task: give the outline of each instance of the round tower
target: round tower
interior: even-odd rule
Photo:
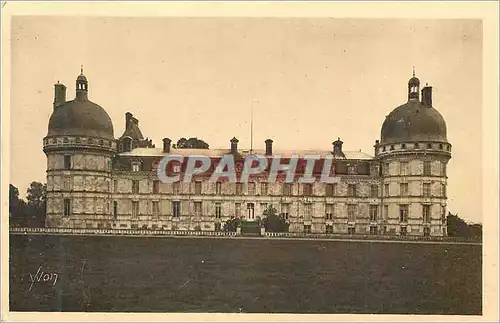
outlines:
[[[413,76],[408,83],[408,102],[394,109],[384,120],[381,131],[381,138],[375,144],[375,155],[381,163],[382,205],[382,213],[387,234],[429,236],[446,236],[446,190],[447,180],[446,167],[451,155],[451,145],[447,139],[446,123],[441,115],[432,105],[432,87],[426,85],[421,91],[421,100],[419,93],[420,82],[413,71]]]
[[[110,226],[111,218],[110,204],[111,198],[111,162],[116,150],[116,146],[111,119],[104,109],[88,99],[88,82],[81,69],[81,74],[77,78],[75,100],[66,101],[66,87],[59,83],[55,85],[54,109],[49,121],[47,136],[43,140],[43,150],[47,157],[47,207],[46,226],[51,227],[80,228],[105,228]]]

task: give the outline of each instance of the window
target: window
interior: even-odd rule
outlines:
[[[137,180],[133,180],[132,183],[132,193],[134,194],[138,194],[139,192],[139,181]]]
[[[402,236],[406,236],[407,234],[407,227],[405,226],[401,226],[400,229],[400,235]]]
[[[350,222],[354,222],[356,219],[357,205],[351,204],[349,204],[348,207],[348,221]]]
[[[423,183],[423,196],[426,197],[430,197],[431,193],[431,184],[429,183]]]
[[[263,195],[267,195],[268,193],[268,183],[266,182],[262,182],[261,185],[261,194]]]
[[[70,216],[71,214],[71,200],[69,199],[64,199],[64,216]]]
[[[236,195],[241,195],[242,193],[242,183],[236,183]]]
[[[241,203],[235,203],[235,216],[239,218],[240,216],[241,218]]]
[[[401,147],[402,149],[406,149],[406,144],[404,143],[402,143]]]
[[[215,216],[217,219],[221,218],[221,203],[216,203],[215,206]]]
[[[388,184],[384,184],[384,195],[387,197],[391,196],[390,195],[390,185]]]
[[[303,195],[306,196],[311,196],[312,194],[312,188],[313,190],[312,184],[308,183],[301,184],[303,185]]]
[[[254,219],[254,203],[247,203],[247,219]]]
[[[311,225],[304,225],[304,233],[311,233]]]
[[[195,216],[199,217],[202,216],[202,202],[194,202],[194,210]]]
[[[389,209],[388,205],[384,205],[384,219],[387,220],[389,216]]]
[[[158,216],[160,212],[159,211],[159,202],[157,201],[153,201],[152,204],[152,213],[154,216]]]
[[[172,169],[173,172],[176,173],[180,173],[181,169],[181,165],[177,163],[175,164],[173,164]]]
[[[400,183],[400,195],[403,196],[408,196],[408,183]]]
[[[447,176],[446,173],[447,173],[446,170],[446,164],[445,162],[441,162],[440,175],[443,176]]]
[[[443,148],[443,144],[439,144],[439,149],[442,150]]]
[[[442,183],[441,184],[441,193],[442,197],[446,197],[446,184]]]
[[[133,164],[132,165],[132,171],[136,172],[140,170],[140,164],[136,163],[135,163]]]
[[[282,214],[284,219],[287,220],[289,218],[289,214],[290,206],[288,203],[283,203],[281,206]]]
[[[154,181],[153,182],[153,194],[158,194],[159,192],[159,188],[160,182],[156,180]]]
[[[178,182],[174,182],[172,185],[173,193],[174,195],[178,195],[180,192],[180,183]]]
[[[428,223],[430,222],[431,216],[431,205],[423,205],[422,208],[423,206],[422,210],[423,222]]]
[[[408,209],[409,209],[408,205],[400,205],[400,222],[407,222],[408,216]]]
[[[351,235],[355,234],[355,227],[349,227],[348,230],[348,234]]]
[[[137,217],[139,213],[139,202],[137,201],[132,201],[132,217]]]
[[[220,182],[216,182],[216,193],[217,195],[221,195],[222,187],[222,183]]]
[[[419,149],[419,143],[415,143],[414,146],[415,149]]]
[[[378,206],[376,205],[370,205],[369,209],[370,219],[371,222],[376,222],[378,217]]]
[[[114,179],[116,180],[113,180],[113,188],[115,192],[118,192],[118,180]]]
[[[425,227],[424,226],[423,231],[424,236],[430,236],[430,229],[429,227]]]
[[[173,217],[179,217],[181,212],[180,207],[180,201],[173,201],[172,204],[172,213]]]
[[[378,233],[378,227],[376,226],[370,226],[370,234],[373,235],[377,235]]]
[[[395,146],[394,145],[390,145],[390,150],[394,150],[395,148]]]
[[[400,175],[409,175],[409,163],[405,161],[406,162],[400,162]]]
[[[386,146],[383,146],[382,149],[383,152],[387,151],[386,150]]]
[[[430,176],[431,174],[431,162],[429,161],[424,161],[423,168],[423,175],[426,176]]]
[[[255,184],[254,182],[250,182],[246,185],[248,185],[248,195],[255,195]]]
[[[221,230],[221,223],[215,223],[215,230],[216,232],[220,232]]]
[[[260,203],[260,208],[262,212],[266,212],[268,210],[268,206],[267,203]]]
[[[378,185],[371,185],[370,190],[370,196],[373,197],[378,197],[379,195],[378,189]]]
[[[334,208],[333,204],[326,204],[325,207],[325,211],[326,219],[329,220],[333,220],[333,212]]]
[[[383,168],[383,174],[387,176],[391,175],[390,174],[390,163],[384,163]]]
[[[292,184],[290,183],[284,183],[282,189],[282,194],[285,196],[291,196],[292,194]]]
[[[202,193],[202,182],[200,181],[196,181],[195,184],[195,194],[197,195],[201,195]]]
[[[72,168],[71,157],[70,155],[65,155],[64,158],[64,169],[70,169]]]
[[[63,179],[63,190],[66,191],[70,191],[71,189],[71,177],[67,176],[64,176]]]
[[[432,149],[432,144],[430,143],[427,144],[427,149]]]
[[[311,219],[312,211],[312,204],[304,204],[304,218],[305,220],[309,220]]]
[[[333,226],[331,225],[326,225],[326,234],[332,234],[333,232]]]
[[[356,184],[348,184],[348,196],[353,197],[355,197],[357,192],[356,191]]]
[[[328,196],[333,197],[335,194],[335,188],[334,184],[326,184],[326,196]]]
[[[446,224],[447,221],[446,216],[446,208],[445,206],[441,206],[441,218],[442,224]]]
[[[115,201],[113,203],[113,214],[115,219],[117,218],[118,212],[118,203],[119,202]]]

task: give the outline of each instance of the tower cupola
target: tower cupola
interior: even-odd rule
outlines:
[[[409,80],[408,85],[408,101],[418,101],[419,99],[419,90],[420,82],[418,78],[416,77],[415,76],[415,70],[413,67],[413,77]]]
[[[88,83],[87,79],[83,74],[83,64],[81,67],[81,72],[76,81],[76,99],[81,101],[88,100]]]

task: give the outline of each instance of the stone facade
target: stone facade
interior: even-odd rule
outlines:
[[[392,136],[390,140],[382,138],[375,142],[375,157],[359,152],[342,151],[342,141],[336,140],[332,151],[315,152],[323,157],[333,155],[336,182],[331,184],[316,182],[311,186],[296,181],[287,185],[281,177],[275,182],[267,182],[265,176],[259,177],[248,183],[209,182],[206,177],[197,177],[190,183],[165,184],[158,180],[156,168],[162,157],[169,154],[189,155],[195,153],[205,154],[215,161],[228,152],[244,156],[251,153],[237,148],[237,140],[231,139],[231,148],[202,150],[174,149],[166,137],[162,148],[156,148],[149,139],[143,137],[138,120],[127,112],[125,131],[119,139],[111,140],[113,130],[104,126],[90,131],[88,136],[83,132],[73,133],[74,124],[66,133],[59,128],[55,132],[49,124],[49,135],[43,140],[47,161],[47,227],[83,228],[150,229],[220,231],[227,220],[236,217],[252,221],[262,216],[265,209],[272,206],[289,224],[290,232],[440,236],[446,235],[446,166],[451,154],[451,146],[445,139],[438,137],[426,138],[419,134],[403,138],[399,142]],[[61,94],[61,86],[56,84],[55,114],[60,113],[57,109],[65,109],[65,93]],[[77,80],[77,91],[86,90],[87,82],[82,73]],[[272,155],[272,141],[266,140],[266,150],[251,152]],[[81,95],[79,104],[86,105],[87,95]],[[303,157],[308,152],[292,152]],[[418,109],[434,109],[423,105]],[[290,152],[274,152],[281,156]],[[408,100],[415,100],[414,93]]]

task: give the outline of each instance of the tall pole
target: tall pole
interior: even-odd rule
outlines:
[[[250,127],[251,125],[250,133],[251,131],[250,138],[250,152],[253,153],[253,99],[251,102],[251,122]]]

